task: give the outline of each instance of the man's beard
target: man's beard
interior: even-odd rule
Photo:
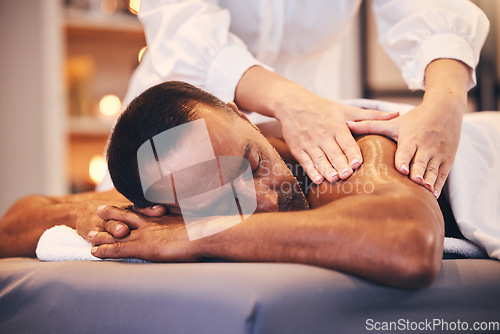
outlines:
[[[297,211],[310,209],[308,202],[297,181],[295,179],[296,185],[293,187],[289,187],[286,191],[278,193],[278,206],[280,212],[287,211]],[[296,187],[299,188],[297,191]]]

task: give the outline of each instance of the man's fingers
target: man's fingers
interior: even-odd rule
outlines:
[[[167,210],[168,211],[166,207],[162,205],[153,205],[155,206],[151,206],[143,208],[139,208],[134,206],[134,210],[144,215],[151,217],[159,217],[164,215],[167,214]]]
[[[124,209],[113,206],[103,206],[98,208],[97,213],[100,218],[106,221],[113,220],[121,222],[125,224],[132,229],[136,229],[144,224],[143,216],[141,214],[128,209]]]
[[[134,247],[132,247],[131,242],[116,242],[118,243],[103,244],[96,246],[92,247],[91,252],[94,256],[101,258],[113,258],[111,259],[126,258],[137,257]]]
[[[107,220],[103,221],[103,224],[104,230],[111,234],[113,237],[118,238],[122,238],[126,236],[130,233],[130,229],[129,226],[119,221],[111,219],[112,220]]]
[[[88,234],[87,238],[92,245],[94,246],[104,244],[116,243],[116,239],[110,234],[106,232],[100,231],[90,231]]]

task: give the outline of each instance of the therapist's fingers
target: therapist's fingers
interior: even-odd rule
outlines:
[[[321,143],[319,152],[324,152],[323,155],[328,159],[323,159],[322,163],[327,171],[327,174],[323,174],[329,182],[335,182],[339,179],[345,179],[352,175],[352,168],[349,167],[349,156],[347,152],[351,155],[351,160],[355,158],[354,164],[359,165],[361,160],[361,153],[357,144],[351,134],[346,130],[343,136],[335,137],[336,141],[330,137],[326,137],[319,141]],[[342,138],[346,147],[348,146],[349,150],[345,151],[341,146],[338,138]],[[319,171],[323,173],[323,169]],[[348,141],[350,137],[351,142]],[[333,168],[333,174],[331,173]]]
[[[363,159],[361,151],[357,143],[352,135],[346,127],[346,131],[341,133],[335,137],[337,142],[345,156],[347,158],[348,166],[342,165],[338,167],[342,179],[346,178],[352,174],[352,169],[355,169],[361,166]],[[336,168],[338,168],[336,164],[332,162]],[[341,161],[342,163],[346,160],[342,159]],[[331,160],[336,158],[332,157]]]
[[[428,190],[432,192],[437,199],[440,195],[443,187],[451,168],[449,164],[438,157],[434,157],[430,159],[427,165],[424,177],[424,185]]]
[[[323,165],[323,169],[318,169],[331,183],[333,178],[338,177],[330,175],[331,169],[327,166],[331,164],[337,173],[339,178],[344,180],[351,176],[353,172],[353,168],[359,167],[362,163],[362,155],[358,145],[349,130],[345,124],[342,124],[336,129],[334,137],[326,133],[318,132],[316,140],[320,149],[312,152],[309,152],[313,159],[317,168],[320,163]],[[315,157],[320,157],[321,162],[316,164]],[[322,170],[326,170],[329,174],[324,174]],[[321,152],[318,154],[315,152]]]
[[[410,179],[416,183],[420,185],[425,186],[424,176],[427,168],[427,165],[429,161],[429,157],[423,154],[419,151],[417,150],[413,159],[413,160],[410,165]]]
[[[312,181],[316,184],[321,184],[324,180],[324,178],[322,174],[317,170],[313,161],[308,153],[304,151],[300,151],[302,152],[296,153],[294,155],[299,163],[301,165],[305,172]]]
[[[350,121],[345,122],[353,134],[361,135],[366,134],[377,134],[385,136],[390,138],[396,141],[398,140],[398,131],[397,122],[390,120],[388,121],[370,120],[356,122]]]
[[[375,120],[389,120],[399,116],[399,112],[386,112],[378,110],[370,109],[357,109],[348,119],[351,121]]]
[[[435,184],[438,177],[439,172],[441,165],[441,161],[436,157],[430,159],[427,165],[425,173],[423,176],[424,181],[424,185],[429,191],[433,192],[434,190]]]
[[[344,179],[348,178],[352,174],[352,170],[349,166],[346,156],[339,146],[332,140],[326,141],[325,139],[321,147],[316,146],[310,147],[307,153],[310,157],[313,163],[314,167],[324,178],[330,182],[336,182],[339,178]]]
[[[414,157],[417,150],[417,146],[414,143],[402,141],[398,143],[395,156],[395,167],[398,171],[404,175],[410,175],[410,165]],[[420,175],[423,179],[425,168],[425,164],[421,164]],[[417,170],[412,172],[419,171]]]
[[[442,189],[449,174],[451,168],[451,164],[443,163],[440,167],[436,181],[434,185],[433,195],[437,198],[439,197],[442,191]]]

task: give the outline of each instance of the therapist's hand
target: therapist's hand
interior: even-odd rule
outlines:
[[[436,59],[427,66],[425,73],[426,90],[422,103],[417,107],[406,114],[387,122],[367,121],[349,124],[350,129],[357,134],[373,133],[388,136],[398,142],[395,160],[395,166],[397,170],[406,175],[410,175],[411,180],[429,189],[438,198],[454,161],[460,138],[462,121],[467,104],[467,89],[470,68],[461,62],[453,59]]]
[[[280,121],[285,142],[287,143],[294,158],[300,163],[311,180],[317,184],[326,180],[330,182],[348,178],[363,162],[362,154],[347,126],[345,121],[357,121],[370,119],[384,120],[396,117],[398,113],[386,113],[374,110],[367,110],[345,105],[316,95],[298,84],[259,66],[254,66],[245,72],[238,84],[235,95],[235,101],[238,107],[243,110],[257,112],[264,115],[274,117]]]
[[[345,121],[378,120],[387,120],[393,118],[399,114],[359,108],[346,105],[305,92],[302,96],[290,101],[288,107],[276,115],[281,124],[284,139],[296,160],[300,163],[311,180],[317,184],[325,180],[333,182],[350,177],[355,169],[361,166],[363,159],[360,149],[347,126]]]
[[[356,134],[365,134],[370,133],[384,135],[398,141],[395,159],[395,168],[404,175],[409,175],[411,180],[423,186],[433,193],[435,197],[439,197],[453,162],[459,143],[462,120],[462,111],[460,107],[445,103],[433,103],[425,100],[422,104],[405,114],[395,119],[387,121],[374,121],[348,122],[350,129]]]

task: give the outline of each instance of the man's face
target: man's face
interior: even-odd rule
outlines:
[[[197,116],[204,119],[215,155],[217,157],[231,156],[244,158],[248,160],[253,176],[257,205],[256,212],[285,211],[303,210],[309,208],[307,201],[296,179],[279,154],[263,135],[252,125],[246,120],[236,114],[232,115],[225,111],[221,111],[209,106],[197,105]],[[181,140],[180,145],[169,154],[168,163],[172,170],[178,170],[177,161],[186,161],[186,155],[194,150],[188,148],[192,143],[185,145]],[[170,213],[180,213],[179,205],[175,204],[166,204]],[[199,175],[192,177],[192,184],[183,184],[184,187],[195,187],[199,181]]]

